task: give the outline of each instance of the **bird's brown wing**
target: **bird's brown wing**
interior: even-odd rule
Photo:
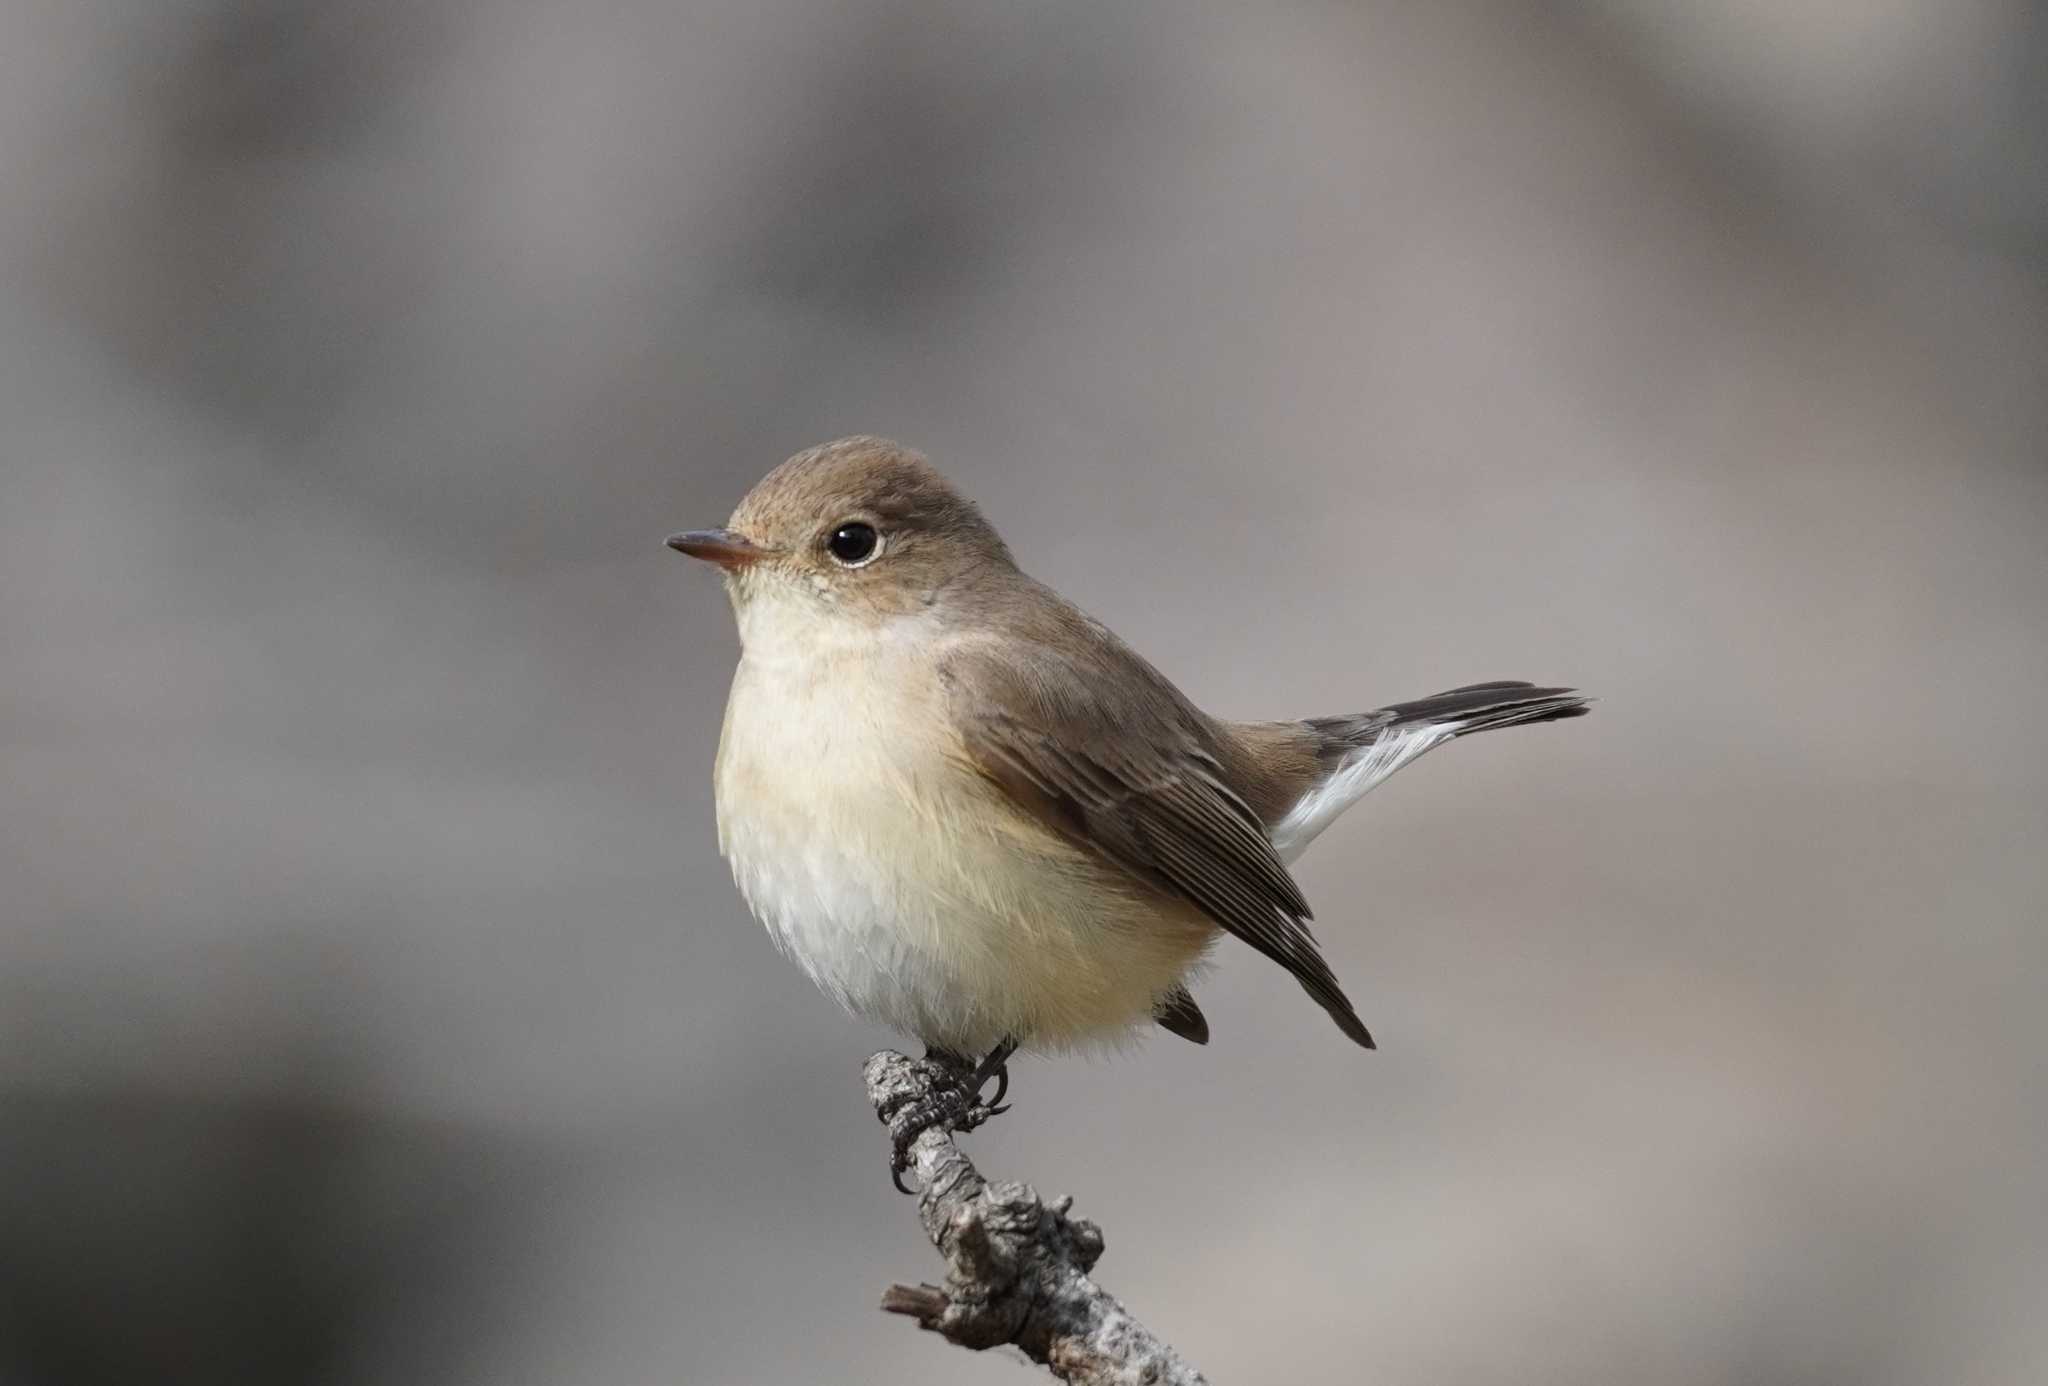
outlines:
[[[1374,1044],[1309,933],[1310,907],[1277,855],[1261,819],[1230,785],[1200,717],[1159,674],[1097,627],[1103,640],[1073,656],[1042,646],[978,643],[950,654],[941,665],[952,720],[974,767],[1038,820],[1156,889],[1191,902],[1219,926],[1287,968],[1350,1038],[1369,1049]]]

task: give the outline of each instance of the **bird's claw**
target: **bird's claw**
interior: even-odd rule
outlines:
[[[954,1056],[934,1051],[922,1061],[932,1078],[930,1096],[885,1119],[892,1135],[891,1179],[898,1191],[907,1195],[916,1192],[905,1185],[903,1177],[912,1165],[915,1142],[927,1131],[940,1127],[955,1133],[969,1132],[1011,1108],[1002,1102],[1008,1087],[1007,1059],[1014,1050],[1014,1044],[1006,1044],[990,1054],[979,1066],[970,1069]],[[983,1100],[980,1090],[992,1077],[999,1083],[992,1099]]]

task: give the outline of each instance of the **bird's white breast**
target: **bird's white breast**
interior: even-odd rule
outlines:
[[[1114,1036],[1149,1018],[1154,998],[1179,980],[1214,936],[1207,924],[1160,913],[1159,903],[1012,809],[966,762],[946,722],[930,632],[910,619],[879,628],[829,620],[809,622],[788,611],[772,630],[742,626],[748,640],[728,705],[716,774],[720,842],[743,896],[783,950],[846,1007],[934,1043],[974,1053],[1007,1036],[1054,1047]]]

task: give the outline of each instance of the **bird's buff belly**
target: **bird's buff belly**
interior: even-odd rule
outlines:
[[[922,774],[906,768],[902,748],[884,765],[845,755],[808,762],[815,771],[796,792],[781,792],[729,743],[719,774],[720,841],[740,890],[782,950],[843,1006],[933,1044],[977,1054],[1008,1036],[1039,1050],[1114,1043],[1150,1020],[1155,1001],[1199,962],[1216,932],[1200,915],[1145,889],[1025,820],[968,772],[929,759]]]

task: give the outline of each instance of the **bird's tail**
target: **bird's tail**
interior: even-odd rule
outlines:
[[[1566,719],[1586,714],[1592,700],[1569,688],[1539,688],[1525,682],[1501,681],[1466,686],[1358,716],[1311,720],[1309,724],[1341,747],[1372,743],[1384,729],[1420,725],[1441,727],[1450,737],[1512,725]],[[1358,734],[1369,727],[1363,739]]]
[[[1591,700],[1568,688],[1539,688],[1525,682],[1501,681],[1471,685],[1362,714],[1312,719],[1303,724],[1315,735],[1326,774],[1272,829],[1272,838],[1283,859],[1292,860],[1345,809],[1386,778],[1430,749],[1470,732],[1577,717],[1587,712]]]

